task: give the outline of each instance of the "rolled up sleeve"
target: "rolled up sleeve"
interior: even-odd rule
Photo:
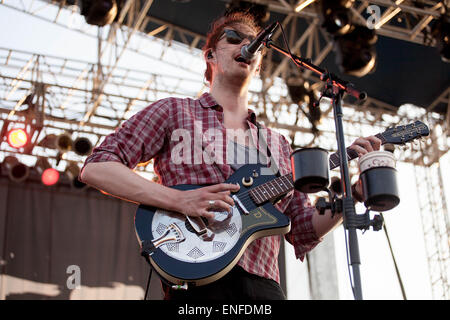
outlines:
[[[292,198],[284,212],[291,219],[291,229],[289,233],[285,235],[286,240],[294,246],[295,253],[297,258],[303,261],[305,254],[312,250],[316,246],[324,239],[317,237],[317,236],[313,227],[312,220],[313,215],[316,214],[316,210],[311,204],[309,197],[305,194],[295,190],[294,191]]]
[[[137,113],[104,139],[100,145],[93,149],[92,153],[85,161],[83,168],[89,163],[111,161],[120,162],[130,168],[134,168],[139,163],[148,161],[155,156],[162,147],[164,143],[165,135],[170,119],[170,102],[164,99],[154,103]]]

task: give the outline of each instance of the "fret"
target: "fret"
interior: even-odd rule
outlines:
[[[253,188],[249,193],[255,203],[260,204],[269,200],[274,199],[286,193],[294,188],[292,181],[292,175],[288,173],[288,175],[280,177]]]
[[[275,187],[275,191],[279,193],[279,194],[283,193],[283,189],[282,188],[278,182],[278,179],[276,179],[272,181],[274,183]],[[277,190],[277,185],[278,187],[280,190]]]
[[[269,195],[270,195],[271,190],[273,194],[272,197],[276,197],[276,193],[273,191],[274,187],[273,189],[273,184],[274,180],[271,181],[270,180],[267,184],[267,187]]]
[[[263,202],[264,202],[262,198],[260,196],[258,192],[256,192],[257,190],[257,188],[253,188],[255,189],[250,190],[250,194],[253,199],[255,202],[255,203],[259,204]]]

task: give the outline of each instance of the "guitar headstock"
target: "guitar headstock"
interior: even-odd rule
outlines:
[[[388,129],[381,134],[385,141],[383,141],[384,143],[399,144],[403,144],[425,136],[429,136],[429,129],[427,125],[420,121],[414,121],[416,122],[406,125],[402,125]]]

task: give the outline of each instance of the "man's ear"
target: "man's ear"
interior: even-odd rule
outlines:
[[[213,59],[214,57],[212,51],[212,49],[210,49],[206,51],[205,54],[205,58],[207,61]]]

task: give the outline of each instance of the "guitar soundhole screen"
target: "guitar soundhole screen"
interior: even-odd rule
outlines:
[[[173,252],[179,252],[179,244],[177,243],[169,243],[165,246],[167,246],[168,251]]]
[[[204,254],[201,250],[196,247],[194,247],[187,255],[192,258],[194,259],[198,259],[198,258],[203,256]]]
[[[223,242],[214,241],[213,244],[213,252],[222,252],[224,249],[226,245],[226,244],[227,243]]]
[[[234,237],[233,236],[237,231],[237,229],[235,223],[232,223],[227,229],[226,231],[229,235],[230,237]]]
[[[166,231],[167,227],[167,226],[161,223],[160,223],[156,229],[156,232],[161,236]]]
[[[153,217],[151,229],[153,237],[157,238],[166,232],[167,228],[170,224],[176,224],[184,236],[184,241],[178,242],[175,240],[166,242],[158,248],[168,256],[177,260],[192,263],[198,263],[207,262],[218,258],[224,255],[232,249],[239,240],[242,229],[242,220],[241,215],[238,209],[234,206],[232,216],[225,212],[214,212],[215,216],[215,220],[206,226],[215,237],[206,241],[197,234],[195,230],[186,219],[184,215],[163,210],[157,210]]]

